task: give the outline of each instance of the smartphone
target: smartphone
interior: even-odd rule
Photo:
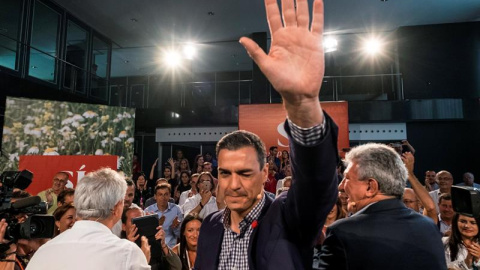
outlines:
[[[137,233],[141,236],[146,236],[147,238],[154,237],[157,232],[157,229],[156,229],[159,225],[159,220],[157,215],[150,215],[141,217],[133,218],[132,220],[132,224],[135,224],[138,229]]]
[[[211,189],[211,183],[210,181],[206,181],[202,183],[203,185],[203,190],[208,191],[212,190]]]

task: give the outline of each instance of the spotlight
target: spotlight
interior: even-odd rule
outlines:
[[[187,59],[192,60],[196,55],[197,50],[193,44],[185,44],[183,47],[183,54],[185,59]]]
[[[177,51],[171,50],[170,51],[166,51],[164,57],[164,61],[168,66],[172,67],[176,67],[180,65],[181,63],[181,56]]]
[[[367,40],[364,45],[364,49],[368,54],[373,55],[378,54],[382,49],[382,42],[379,40],[375,38],[370,38],[372,39]]]
[[[336,51],[338,46],[338,42],[336,38],[332,37],[325,37],[323,43],[323,45],[325,53]]]

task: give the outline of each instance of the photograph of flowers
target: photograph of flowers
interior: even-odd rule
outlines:
[[[6,103],[5,119],[2,140],[2,152],[7,162],[0,162],[0,172],[8,170],[17,170],[20,155],[118,155],[118,169],[123,170],[126,175],[131,175],[134,144],[135,109],[130,108],[101,105],[65,102],[42,100],[8,97]]]

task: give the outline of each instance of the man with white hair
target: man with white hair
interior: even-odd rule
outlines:
[[[124,199],[127,188],[126,180],[113,170],[105,168],[88,174],[79,182],[75,191],[74,203],[78,220],[73,227],[42,246],[36,253],[28,265],[27,269],[48,269],[52,270],[61,269],[150,269],[146,258],[151,255],[146,237],[142,237],[142,250],[135,244],[127,240],[118,238],[110,230],[121,218],[124,206]]]
[[[407,180],[407,170],[400,156],[390,147],[380,144],[371,143],[353,148],[346,156],[347,166],[343,179],[339,186],[348,196],[348,211],[354,213],[351,217],[340,220],[328,227],[325,240],[322,246],[321,255],[318,269],[388,269],[392,270],[409,269],[446,269],[445,257],[441,237],[435,224],[429,219],[405,207],[401,200]]]

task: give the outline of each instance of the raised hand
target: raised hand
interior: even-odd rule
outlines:
[[[137,234],[138,230],[139,229],[135,226],[137,225],[132,224],[132,225],[127,233],[127,239],[132,242],[134,242],[139,238],[139,234]]]
[[[268,55],[251,39],[242,36],[240,42],[277,91],[282,95],[286,109],[292,121],[301,125],[318,124],[323,118],[318,98],[324,73],[324,53],[322,45],[323,39],[323,1],[317,0],[314,3],[311,28],[309,24],[308,0],[296,0],[296,9],[294,0],[282,0],[282,7],[283,23],[276,0],[265,0],[266,10],[272,41]],[[291,115],[291,110],[302,110]],[[319,110],[319,113],[312,113],[312,109]],[[302,119],[309,117],[314,117],[310,120]]]
[[[147,262],[150,262],[151,254],[151,247],[148,242],[148,239],[144,236],[142,236],[141,239],[141,249],[144,254],[146,258]]]

